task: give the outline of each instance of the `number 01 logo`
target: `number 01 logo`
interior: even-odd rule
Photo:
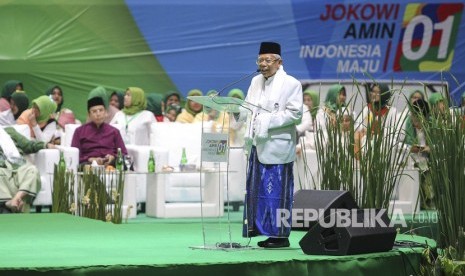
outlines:
[[[217,153],[218,155],[222,155],[226,154],[227,146],[227,140],[220,140],[222,141],[218,141],[217,148]]]
[[[463,3],[445,4],[415,4],[407,4],[403,20],[403,24],[394,62],[394,71],[434,71],[449,70],[452,64],[454,53],[456,39],[462,15],[463,7]]]

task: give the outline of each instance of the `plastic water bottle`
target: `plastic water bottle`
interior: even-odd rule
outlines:
[[[148,172],[155,172],[155,161],[153,152],[151,149],[148,162]]]

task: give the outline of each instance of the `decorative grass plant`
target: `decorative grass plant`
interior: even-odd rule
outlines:
[[[351,128],[350,132],[342,133],[339,124],[330,121],[326,122],[327,132],[317,131],[316,136],[316,148],[318,160],[320,185],[321,189],[341,189],[351,191],[360,208],[388,208],[391,199],[396,185],[403,173],[404,167],[409,153],[404,150],[403,127],[406,118],[399,117],[395,122],[388,123],[375,117],[366,127],[366,142],[358,144],[355,133]],[[440,115],[435,114],[427,121],[423,121],[423,127],[430,150],[428,164],[434,194],[433,202],[438,214],[438,254],[434,254],[430,248],[425,249],[424,256],[424,264],[419,271],[421,275],[465,275],[465,202],[463,198],[465,194],[465,114],[460,110],[450,110],[446,102],[446,111]],[[336,116],[331,120],[340,121],[340,117]]]
[[[54,166],[53,184],[52,201],[52,213],[64,213],[75,214],[76,209],[75,190],[75,176],[73,171],[64,169],[56,164]]]
[[[122,222],[122,208],[124,185],[124,172],[110,171],[108,172],[99,168],[92,168],[90,169],[85,169],[79,179],[80,179],[78,187],[78,207],[77,209],[78,215],[90,218],[109,222],[118,223],[118,224]]]
[[[348,113],[347,107],[340,107],[339,113],[327,116],[326,131],[319,129],[316,133],[316,147],[320,176],[320,186],[322,190],[349,190],[356,200],[360,208],[383,208],[387,209],[397,183],[403,173],[405,162],[405,154],[401,134],[405,118],[399,118],[394,121],[388,121],[375,116],[364,126],[366,130],[364,137],[357,136],[355,121],[361,121],[360,117],[354,118],[348,131],[342,131],[340,124],[343,115]],[[357,93],[354,97],[360,96],[360,88]],[[356,101],[350,98],[349,103]],[[355,85],[359,87],[360,83]]]
[[[102,168],[91,168],[85,169],[77,174],[77,190],[74,183],[76,178],[72,171],[64,171],[55,165],[53,189],[52,195],[53,201],[52,212],[62,212],[74,214],[85,217],[118,224],[122,223],[122,209],[124,185],[124,172],[110,171],[106,171]]]
[[[465,201],[463,198],[465,194],[465,123],[463,115],[458,112],[447,110],[444,114],[431,117],[426,133],[430,148],[430,154],[429,161],[434,195],[433,201],[437,210],[439,219],[438,230],[439,236],[437,239],[438,244],[441,249],[439,257],[435,260],[436,266],[440,266],[445,275],[465,275]]]

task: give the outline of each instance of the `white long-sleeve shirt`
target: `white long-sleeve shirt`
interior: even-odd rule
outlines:
[[[122,129],[121,133],[125,144],[146,145],[150,145],[150,134],[151,124],[157,122],[152,112],[145,110],[143,110],[133,115],[127,115],[122,111],[118,111],[113,118],[110,123],[119,125]]]

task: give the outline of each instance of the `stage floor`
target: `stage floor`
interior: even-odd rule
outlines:
[[[129,223],[118,225],[64,214],[32,213],[32,214],[0,215],[0,241],[2,252],[0,259],[0,275],[22,275],[43,272],[50,274],[123,275],[239,275],[284,275],[289,272],[295,275],[403,275],[418,274],[423,247],[396,248],[388,252],[335,257],[331,256],[313,256],[304,254],[298,244],[305,232],[292,232],[290,239],[291,247],[286,249],[257,249],[230,251],[193,249],[190,247],[204,244],[200,219],[161,219],[139,218]],[[397,240],[408,240],[422,244],[426,242],[431,246],[435,246],[435,241],[420,236],[398,235]],[[233,240],[241,233],[240,221],[232,220]],[[218,225],[218,219],[205,220],[206,225]],[[255,247],[256,242],[264,238],[253,238],[250,244]]]

